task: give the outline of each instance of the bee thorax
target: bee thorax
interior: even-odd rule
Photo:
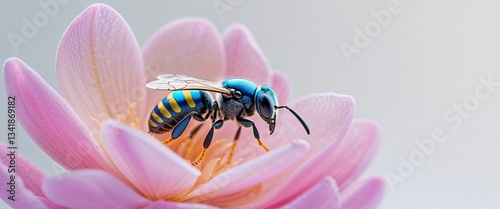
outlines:
[[[230,119],[234,119],[240,116],[244,112],[244,108],[242,104],[239,102],[233,99],[229,99],[221,102],[219,104],[220,112],[219,110],[220,116],[220,117],[226,119],[224,120]]]

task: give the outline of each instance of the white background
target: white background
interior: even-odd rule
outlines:
[[[481,85],[479,78],[491,75],[493,81],[500,81],[500,3],[496,1],[478,0],[474,1],[456,0],[433,1],[429,0],[400,0],[400,14],[393,14],[389,23],[370,38],[370,43],[347,61],[339,46],[343,42],[353,45],[356,27],[363,29],[375,18],[369,13],[388,9],[389,0],[379,0],[265,1],[233,1],[232,11],[224,13],[221,19],[211,1],[151,1],[147,3],[128,1],[102,1],[117,10],[127,20],[141,45],[157,29],[166,23],[181,17],[192,16],[204,17],[211,20],[221,30],[232,23],[239,22],[248,26],[273,68],[285,71],[294,85],[293,99],[317,92],[334,92],[353,95],[357,102],[356,118],[368,118],[378,121],[383,129],[383,139],[377,157],[364,175],[381,175],[391,172],[397,175],[401,157],[406,159],[419,149],[414,141],[429,138],[435,128],[442,128],[447,137],[446,141],[436,145],[435,151],[424,158],[411,174],[403,177],[404,182],[389,184],[381,208],[424,208],[428,209],[449,208],[500,208],[500,130],[500,87],[495,87],[489,98],[480,101],[456,129],[451,128],[456,123],[443,120],[443,114],[454,105],[469,101],[476,95],[475,88]],[[0,3],[0,61],[15,56],[20,58],[33,68],[51,85],[57,89],[55,69],[55,56],[59,40],[70,22],[94,1],[71,1],[60,8],[27,44],[21,44],[17,53],[6,36],[11,33],[22,35],[22,18],[32,19],[33,15],[44,10],[37,4],[48,0],[30,1],[2,1]],[[49,175],[61,172],[60,168],[38,148],[18,126],[18,144],[23,155]],[[0,85],[0,131],[2,140],[6,140],[6,98],[4,85]]]

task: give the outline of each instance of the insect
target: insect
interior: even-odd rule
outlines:
[[[229,165],[242,127],[252,128],[254,137],[256,138],[260,146],[269,152],[269,148],[261,141],[259,133],[254,123],[246,118],[253,115],[256,111],[262,119],[269,125],[270,134],[273,134],[276,124],[277,114],[277,110],[283,108],[288,109],[298,120],[302,125],[307,133],[310,134],[309,128],[303,119],[293,110],[286,106],[279,106],[277,98],[274,92],[270,87],[265,85],[259,86],[249,80],[236,78],[225,79],[220,83],[213,82],[184,75],[174,74],[163,74],[157,76],[157,80],[149,82],[146,86],[152,89],[174,91],[169,94],[156,105],[151,112],[148,124],[150,133],[159,134],[171,131],[171,138],[162,142],[166,144],[178,138],[183,134],[192,118],[201,122],[211,119],[212,125],[203,142],[203,150],[197,160],[192,163],[195,167],[204,158],[205,154],[211,143],[215,129],[220,129],[227,120],[235,120],[239,126],[235,135],[231,152],[229,156],[228,163]],[[191,130],[191,134],[195,133],[200,128],[201,124]],[[216,93],[216,100],[214,100],[210,92]]]

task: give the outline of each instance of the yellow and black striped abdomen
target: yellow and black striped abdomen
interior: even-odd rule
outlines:
[[[185,90],[183,91],[175,91],[169,94],[156,105],[151,112],[149,123],[149,128],[150,132],[157,133],[163,133],[171,130],[184,118],[189,114],[194,112],[197,113],[202,114],[206,113],[213,103],[213,99],[209,92],[197,90]]]

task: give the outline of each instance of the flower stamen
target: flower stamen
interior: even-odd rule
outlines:
[[[140,129],[139,124],[139,118],[137,117],[136,110],[136,103],[131,103],[128,108],[127,113],[121,113],[117,114],[114,118],[120,122],[130,126],[137,129]],[[95,139],[101,151],[104,155],[107,160],[112,164],[113,164],[106,150],[104,145],[102,133],[98,132],[99,133],[93,133]],[[95,119],[93,116],[89,116],[91,120],[95,123],[96,126],[100,127],[103,122],[107,120],[111,119],[111,117],[105,113],[101,113]]]
[[[237,141],[237,139],[235,139],[235,141],[234,139],[231,147],[231,151],[229,153],[228,160],[227,158],[226,165],[228,166],[230,165],[232,160],[233,154],[235,152]]]

